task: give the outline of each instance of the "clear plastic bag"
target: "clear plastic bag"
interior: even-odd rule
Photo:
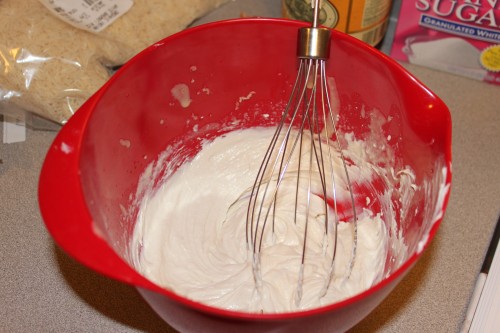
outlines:
[[[39,1],[0,0],[0,80],[0,103],[30,112],[63,125],[83,103],[109,79],[114,69],[124,63],[141,50],[159,40],[184,28],[195,19],[229,0],[137,0],[129,10],[100,32],[94,33],[74,27],[55,16]]]

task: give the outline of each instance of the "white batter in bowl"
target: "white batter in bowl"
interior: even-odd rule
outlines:
[[[133,263],[137,270],[150,280],[194,300],[221,308],[249,312],[273,313],[309,309],[333,303],[364,291],[383,278],[386,260],[391,256],[389,248],[397,247],[398,261],[403,261],[406,256],[406,249],[396,234],[389,240],[389,229],[395,229],[394,212],[386,213],[382,210],[372,211],[369,207],[382,207],[392,211],[390,193],[396,183],[400,184],[401,178],[410,180],[404,191],[412,192],[411,171],[407,169],[395,178],[393,169],[375,167],[374,160],[381,157],[370,154],[366,142],[354,140],[352,135],[345,135],[349,147],[343,152],[351,162],[348,166],[351,182],[369,188],[370,182],[381,177],[387,181],[388,191],[375,199],[388,202],[374,206],[371,197],[362,197],[363,204],[358,207],[358,248],[351,275],[347,274],[353,245],[353,226],[347,215],[339,225],[337,252],[331,282],[327,281],[331,264],[332,238],[325,237],[321,197],[314,197],[311,205],[302,299],[298,305],[294,300],[302,251],[304,223],[293,224],[295,190],[290,183],[290,192],[283,183],[279,200],[290,201],[289,209],[282,209],[276,213],[275,233],[267,231],[261,255],[262,289],[258,292],[254,279],[251,256],[246,245],[245,224],[249,192],[274,128],[254,128],[234,131],[204,143],[200,152],[168,177],[159,188],[147,192],[141,204],[132,242]],[[341,169],[333,171],[343,177]],[[342,190],[337,200],[343,201]],[[316,186],[321,186],[316,178]],[[324,293],[325,285],[329,289]]]

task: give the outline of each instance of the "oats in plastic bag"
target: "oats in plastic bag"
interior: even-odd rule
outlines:
[[[157,41],[184,28],[195,19],[229,0],[143,0],[133,2],[125,12],[117,14],[113,10],[119,8],[111,6],[97,19],[103,19],[103,15],[113,16],[106,26],[102,26],[95,32],[76,27],[68,23],[69,18],[62,19],[54,15],[54,11],[66,15],[73,10],[65,10],[61,4],[72,4],[84,3],[91,6],[101,6],[107,3],[116,3],[122,1],[132,2],[132,0],[44,0],[36,1],[0,0],[0,90],[0,103],[12,104],[25,110],[59,123],[64,124],[83,103],[109,79],[113,68],[124,63],[143,49]],[[54,10],[45,7],[49,3],[55,4]]]

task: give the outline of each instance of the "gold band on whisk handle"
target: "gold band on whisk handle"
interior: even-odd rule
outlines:
[[[298,58],[319,59],[325,60],[329,58],[330,46],[330,37],[331,31],[326,28],[320,28],[319,25],[320,0],[316,0],[312,3],[313,7],[313,18],[310,27],[306,27],[299,29],[298,37],[297,52]]]
[[[299,58],[318,59],[328,59],[330,52],[330,40],[331,32],[328,28],[307,27],[299,29],[298,36],[297,55]]]

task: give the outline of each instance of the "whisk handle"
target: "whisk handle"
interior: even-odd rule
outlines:
[[[299,29],[298,38],[297,55],[299,58],[320,59],[325,59],[329,58],[330,48],[330,38],[331,32],[328,28],[306,27]]]

